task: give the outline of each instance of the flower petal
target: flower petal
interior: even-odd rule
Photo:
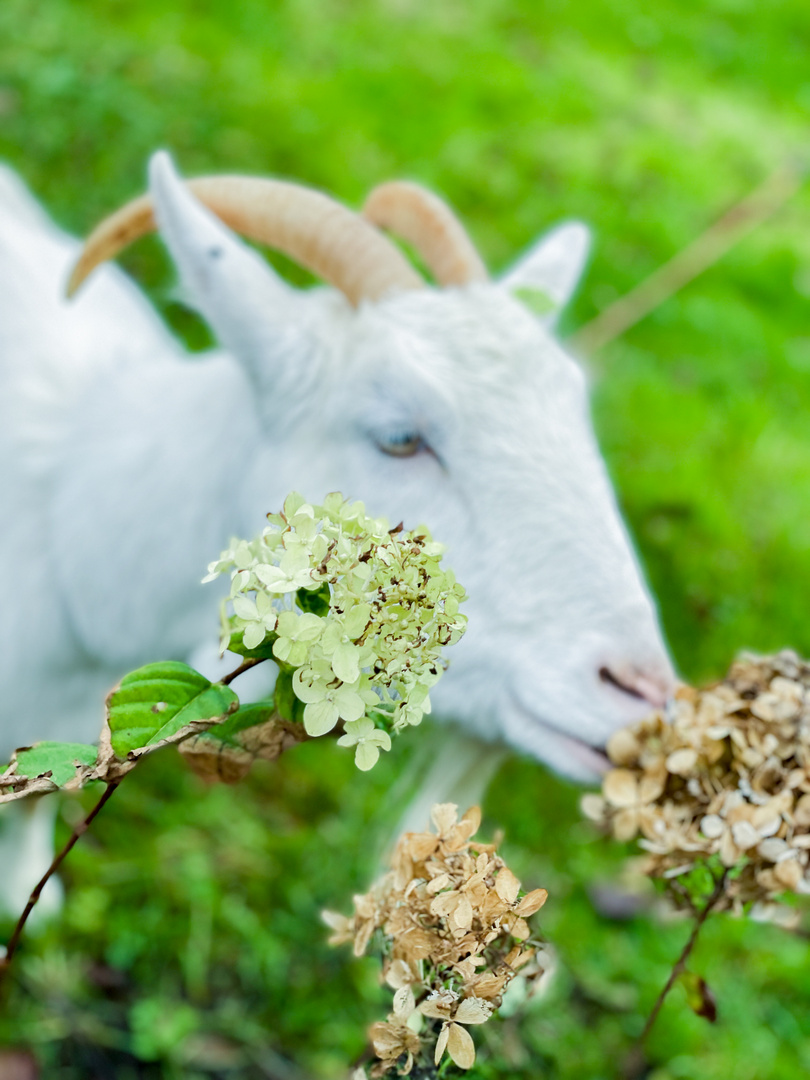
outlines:
[[[512,936],[519,940],[524,941],[530,937],[530,929],[524,918],[517,918],[513,924],[510,931]]]
[[[362,741],[357,746],[355,753],[355,764],[360,771],[368,771],[372,769],[379,759],[380,753],[380,749],[376,744],[366,741]]]
[[[462,1001],[455,1013],[454,1021],[470,1025],[476,1025],[484,1023],[492,1016],[493,1006],[488,1002],[476,997],[471,997]]]
[[[482,814],[480,806],[474,805],[466,810],[460,820],[459,825],[463,826],[468,837],[474,836],[480,827]],[[429,712],[429,708],[424,711]]]
[[[339,716],[338,709],[330,702],[325,700],[307,703],[304,710],[304,727],[308,735],[315,737],[323,735],[332,730],[338,722]]]
[[[722,818],[716,814],[705,815],[701,820],[700,827],[702,834],[709,839],[716,839],[720,837],[725,830],[725,824]]]
[[[671,773],[675,775],[685,776],[689,774],[697,763],[698,757],[697,753],[693,748],[681,748],[670,753],[665,762],[667,770]]]
[[[441,1059],[447,1046],[449,1036],[448,1025],[444,1024],[441,1030],[436,1045],[434,1057],[434,1063],[437,1067]]]
[[[734,823],[731,827],[732,836],[735,843],[741,850],[746,850],[758,844],[760,840],[759,832],[748,821],[740,821]]]
[[[238,617],[248,621],[256,620],[259,616],[257,605],[252,599],[242,595],[238,595],[233,598],[233,606],[234,612]]]
[[[243,643],[247,649],[252,649],[257,648],[263,641],[266,634],[265,627],[260,622],[251,622],[245,628],[243,635]]]
[[[606,803],[603,797],[594,793],[590,793],[583,795],[580,801],[580,808],[586,817],[595,822],[600,823],[604,820]]]
[[[622,768],[617,768],[608,772],[603,781],[603,793],[606,800],[614,807],[623,808],[635,805],[638,799],[638,787],[636,776],[629,770]]]
[[[475,1047],[470,1033],[458,1024],[451,1023],[448,1027],[447,1049],[451,1058],[458,1067],[466,1070],[471,1068],[475,1061]]]
[[[516,913],[523,917],[528,917],[532,915],[544,905],[548,897],[548,892],[544,889],[540,888],[531,891],[522,898],[515,909]]]
[[[639,823],[638,811],[634,808],[620,810],[613,819],[613,831],[615,839],[621,842],[627,841],[633,838],[638,831]]]
[[[516,900],[520,885],[518,880],[509,868],[504,866],[498,873],[495,883],[495,889],[498,896],[507,903],[511,904]]]
[[[472,922],[473,913],[470,901],[466,894],[462,893],[459,897],[456,905],[452,913],[452,922],[457,928],[470,929]]]
[[[353,684],[358,678],[360,673],[359,664],[359,649],[355,645],[348,643],[341,643],[336,648],[331,658],[332,668],[337,678],[348,684]]]
[[[608,756],[613,763],[620,766],[632,765],[636,763],[641,748],[635,735],[625,727],[615,731],[608,740],[606,748]]]
[[[397,990],[394,996],[393,1003],[393,1012],[397,1020],[404,1024],[414,1011],[416,1006],[413,992],[410,985],[405,985]]]
[[[456,823],[458,806],[453,803],[445,803],[443,804],[435,804],[431,810],[431,817],[440,836],[445,834]]]

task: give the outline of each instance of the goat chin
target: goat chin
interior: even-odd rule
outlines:
[[[611,765],[604,751],[588,742],[560,729],[558,725],[547,721],[536,713],[528,710],[513,699],[505,709],[504,728],[513,745],[544,762],[560,775],[582,784],[596,784]]]
[[[416,789],[399,821],[396,834],[426,831],[430,822],[430,808],[437,803],[451,802],[457,804],[462,811],[473,805],[480,804],[494,775],[511,753],[503,744],[484,740],[471,735],[453,724],[432,724],[410,768],[411,780]],[[556,772],[578,783],[592,784],[597,782],[608,766],[608,759],[602,751],[555,729],[533,716],[523,715],[522,722],[534,724],[542,733],[543,745],[542,759],[552,766]]]
[[[429,828],[431,807],[437,803],[454,802],[463,810],[480,803],[492,778],[509,753],[503,746],[483,741],[467,734],[453,725],[434,725],[421,755],[417,755],[411,768],[412,772],[418,772],[418,786],[398,824],[397,836],[404,832],[423,832]]]

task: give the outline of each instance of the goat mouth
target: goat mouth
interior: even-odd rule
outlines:
[[[578,762],[591,770],[598,776],[602,776],[613,766],[603,748],[593,746],[585,741],[572,736],[562,734],[557,729],[544,725],[553,734],[566,750],[570,751],[572,755]]]
[[[558,748],[578,766],[597,778],[601,777],[612,767],[612,763],[608,757],[603,746],[597,746],[562,730],[518,702],[517,703],[519,710],[534,727],[539,729],[556,742]]]

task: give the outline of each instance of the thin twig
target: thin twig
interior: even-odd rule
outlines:
[[[621,335],[715,263],[742,238],[781,208],[803,183],[807,174],[806,169],[795,165],[785,165],[775,171],[756,189],[729,209],[725,214],[685,248],[630,291],[573,334],[569,342],[577,352],[590,355]]]
[[[34,888],[7,944],[5,954],[0,960],[0,984],[9,967],[19,944],[25,926],[45,886],[78,841],[109,800],[120,783],[120,779],[109,782],[99,800],[82,821],[74,829],[65,845],[55,857],[46,872]]]
[[[239,676],[251,668],[260,663],[264,662],[265,658],[246,658],[242,664],[233,671],[224,676],[219,682],[223,685],[228,685]]]
[[[689,957],[695,945],[702,927],[711,912],[725,891],[727,872],[725,870],[718,880],[714,890],[705,905],[697,914],[691,934],[673,967],[668,979],[656,1001],[638,1041],[639,1046],[645,1041],[651,1030],[667,996],[678,978],[684,971]]]

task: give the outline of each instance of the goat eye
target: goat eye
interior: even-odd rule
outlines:
[[[420,435],[410,432],[377,440],[377,447],[384,453],[393,457],[411,457],[430,448]]]

